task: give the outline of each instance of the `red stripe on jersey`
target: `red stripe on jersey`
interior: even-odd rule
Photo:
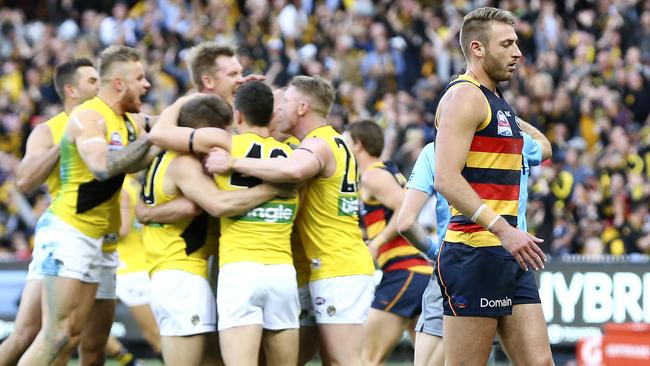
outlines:
[[[509,201],[518,200],[520,187],[519,185],[501,185],[481,183],[471,183],[470,185],[482,199],[496,200],[500,200]]]
[[[377,208],[371,211],[364,215],[363,214],[363,218],[364,222],[367,227],[377,222],[385,220],[385,210],[382,206],[381,208]]]
[[[406,270],[412,267],[419,266],[430,266],[429,262],[422,258],[413,258],[411,259],[405,260],[397,262],[383,269],[383,271]]]
[[[400,236],[398,236],[386,244],[382,245],[378,253],[379,255],[392,249],[403,246],[410,246],[410,244],[407,240]]]
[[[448,230],[454,231],[458,231],[468,233],[472,233],[486,230],[483,226],[476,224],[453,223],[452,223],[451,222],[448,226]]]
[[[484,137],[486,136],[475,136],[470,147],[470,151],[481,152],[498,153],[521,154],[523,146],[523,138]]]

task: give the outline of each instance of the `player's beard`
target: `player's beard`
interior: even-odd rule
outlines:
[[[512,74],[507,70],[507,66],[502,66],[500,61],[496,58],[487,50],[483,63],[483,68],[489,77],[496,82],[500,82],[510,80]]]
[[[122,98],[122,103],[123,111],[129,113],[139,113],[141,108],[140,95],[136,94],[129,86],[126,91]]]

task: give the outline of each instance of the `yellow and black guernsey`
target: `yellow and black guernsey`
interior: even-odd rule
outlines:
[[[52,213],[87,236],[95,238],[99,238],[110,233],[116,233],[120,225],[119,204],[119,195],[124,179],[124,174],[117,175],[105,181],[97,181],[82,159],[75,143],[65,132],[60,143],[60,170],[61,188],[49,208]],[[77,107],[74,111],[93,110],[100,114],[106,126],[105,139],[110,150],[121,149],[137,139],[138,127],[128,112],[125,116],[117,115],[101,98],[95,97]],[[113,244],[111,248],[103,247],[104,252],[116,249]]]
[[[489,108],[488,116],[477,128],[470,146],[465,166],[462,171],[462,175],[483,201],[498,214],[502,216],[511,226],[517,227],[518,200],[519,196],[522,163],[523,138],[513,110],[507,102],[469,76],[464,75],[449,83],[447,91],[459,85],[472,85],[480,90],[485,97]],[[452,215],[444,240],[451,243],[460,243],[475,247],[490,247],[501,246],[500,242],[497,237],[459,212],[456,208],[452,207]]]
[[[69,116],[65,112],[61,112],[44,123],[50,128],[53,145],[59,145],[63,137],[67,124]],[[46,179],[45,182],[48,188],[51,199],[55,198],[59,191],[61,183],[60,176],[60,161],[56,161],[58,162],[53,166],[52,170]]]
[[[359,196],[357,188],[357,162],[340,134],[330,126],[322,126],[308,133],[305,138],[318,138],[327,143],[337,164],[333,174],[327,178],[318,176],[312,179],[305,188],[297,225],[302,243],[311,266],[310,281],[353,275],[371,275],[374,271],[374,262],[363,240],[359,222]]]
[[[140,183],[131,175],[127,175],[124,181],[122,191],[126,193],[129,203],[129,208],[131,219],[130,230],[126,236],[119,239],[117,244],[117,248],[119,260],[119,266],[116,274],[120,275],[135,272],[147,271],[147,265],[142,238],[142,226],[135,217],[135,208],[139,200],[141,189]]]
[[[429,263],[420,253],[420,252],[401,236],[397,235],[398,236],[381,246],[378,252],[377,260],[378,264],[384,272],[399,270],[407,270],[412,272],[430,275],[433,271],[433,267]],[[362,195],[363,198],[361,210],[362,224],[366,231],[368,239],[372,239],[385,229],[386,226],[393,216],[394,212],[379,201]],[[372,169],[382,169],[392,174],[398,184],[403,188],[405,187],[407,180],[401,173],[396,165],[390,161],[378,162],[369,166],[366,171]]]
[[[291,234],[298,207],[298,196],[286,199],[275,198],[255,208],[236,216],[220,218],[221,234],[219,242],[219,266],[237,262],[252,262],[264,264],[293,264],[291,248]],[[265,159],[287,157],[292,153],[292,149],[286,144],[278,141],[271,137],[265,137],[252,133],[244,133],[232,136],[231,155],[236,158],[252,158]],[[222,191],[235,191],[251,188],[263,182],[257,178],[246,176],[236,172],[226,175],[219,175],[215,177],[216,184]]]
[[[208,279],[208,259],[210,255],[215,255],[218,237],[218,221],[204,212],[198,216],[184,219],[172,224],[148,223],[143,227],[143,239],[147,262],[150,275],[157,271],[166,270],[181,270],[201,276]],[[146,174],[142,195],[146,204],[150,206],[158,206],[174,200],[180,195],[165,193],[163,185],[165,176],[170,164],[177,155],[176,153],[169,151],[160,154],[153,160]]]

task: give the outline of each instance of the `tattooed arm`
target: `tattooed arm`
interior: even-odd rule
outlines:
[[[118,174],[131,171],[136,162],[141,161],[149,149],[151,144],[146,135],[139,138],[122,149],[118,150],[109,151],[107,143],[105,139],[106,127],[101,115],[94,111],[90,110],[84,110],[71,115],[68,127],[68,132],[71,138],[75,143],[80,156],[89,169],[97,180],[102,181],[106,180]]]

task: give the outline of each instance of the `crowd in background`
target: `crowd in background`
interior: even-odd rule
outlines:
[[[519,116],[544,132],[553,143],[553,159],[532,170],[528,216],[529,230],[544,239],[543,249],[555,256],[570,253],[619,255],[650,252],[650,2],[637,0],[571,0],[567,1],[513,0],[494,1],[442,0],[200,0],[82,1],[78,0],[0,1],[0,88],[0,256],[28,259],[34,221],[47,205],[48,199],[41,191],[25,196],[14,190],[14,175],[31,128],[62,110],[51,81],[54,66],[73,57],[95,57],[100,50],[111,44],[125,44],[140,49],[145,55],[148,80],[152,83],[144,111],[153,115],[192,88],[184,61],[188,48],[206,39],[236,46],[246,73],[264,74],[270,83],[281,88],[294,74],[321,75],[333,81],[339,93],[329,121],[338,128],[359,119],[372,119],[385,128],[386,144],[383,158],[395,160],[407,176],[422,148],[434,138],[434,117],[439,95],[447,83],[464,70],[464,59],[457,41],[463,15],[478,6],[495,6],[513,11],[520,19],[516,28],[524,59],[512,81],[502,86],[504,94]]]

